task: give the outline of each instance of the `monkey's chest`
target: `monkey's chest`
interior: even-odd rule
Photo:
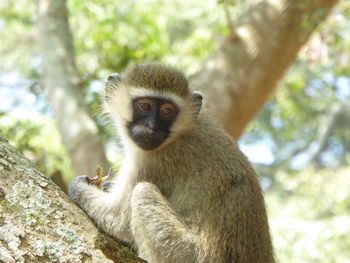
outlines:
[[[174,190],[169,198],[169,202],[173,208],[177,213],[189,226],[193,226],[197,225],[200,220],[200,216],[204,208],[203,203],[204,200],[200,194],[199,195],[194,191],[192,191],[192,187],[188,187],[188,185],[178,185]]]
[[[164,196],[178,213],[189,221],[193,220],[196,216],[197,212],[203,209],[203,202],[205,199],[205,191],[202,187],[204,182],[201,181],[204,179],[201,175],[201,171],[193,170],[193,161],[192,163],[182,156],[178,157],[178,161],[175,155],[174,159],[148,160],[147,165],[144,165],[146,162],[139,166],[138,177],[139,181],[145,181],[156,185]]]
[[[166,198],[170,198],[177,190],[182,188],[186,185],[187,177],[187,169],[183,166],[179,168],[178,162],[165,160],[156,160],[150,160],[139,165],[138,173],[137,177],[139,181],[143,181],[151,183],[157,186]]]

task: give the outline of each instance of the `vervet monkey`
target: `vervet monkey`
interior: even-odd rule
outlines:
[[[172,67],[154,63],[136,66],[123,74],[110,76],[106,84],[105,108],[116,125],[124,147],[125,156],[118,174],[107,192],[89,184],[86,176],[77,177],[70,183],[69,197],[84,210],[100,228],[114,237],[129,243],[137,250],[140,257],[152,263],[273,263],[274,259],[264,201],[258,178],[247,159],[238,148],[236,142],[209,116],[202,104],[202,95],[190,92],[187,79],[182,72]]]

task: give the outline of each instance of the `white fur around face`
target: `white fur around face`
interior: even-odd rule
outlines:
[[[105,102],[105,109],[111,116],[114,121],[118,119],[125,120],[123,121],[127,122],[132,120],[132,107],[131,102],[132,98],[131,98],[127,88],[123,85],[119,85],[119,86],[113,89],[108,95],[109,99],[108,102]]]
[[[118,130],[118,132],[122,140],[125,150],[130,151],[134,151],[136,146],[130,138],[127,128],[127,123],[132,121],[132,100],[139,97],[153,97],[166,99],[171,101],[177,105],[179,109],[179,112],[170,130],[170,137],[162,144],[160,148],[170,142],[182,132],[191,126],[191,123],[196,116],[194,116],[194,109],[191,100],[191,96],[186,97],[184,98],[170,92],[162,92],[139,87],[127,87],[120,85],[116,88],[109,94],[109,101],[104,104],[105,111],[109,113],[113,120]]]
[[[184,103],[184,99],[177,95],[173,93],[169,92],[162,92],[154,90],[147,89],[143,88],[135,87],[130,89],[130,94],[129,92],[131,99],[133,99],[139,97],[153,97],[166,99],[171,101],[176,104],[179,108],[182,108]]]

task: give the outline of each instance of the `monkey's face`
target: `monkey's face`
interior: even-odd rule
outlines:
[[[187,80],[183,73],[175,68],[157,63],[149,63],[147,64],[138,65],[122,74],[114,74],[109,77],[106,84],[104,109],[110,114],[115,123],[125,148],[137,146],[137,147],[148,151],[157,150],[179,138],[180,135],[192,128],[201,110],[202,102],[202,97],[198,92],[191,93],[189,89]]]
[[[179,107],[171,101],[167,99],[152,97],[137,97],[132,102],[132,121],[129,122],[127,126],[130,137],[139,147],[145,150],[153,150],[160,146],[170,135],[171,127],[179,112]]]

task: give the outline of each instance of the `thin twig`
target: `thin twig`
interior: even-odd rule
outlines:
[[[228,25],[230,33],[230,35],[229,37],[231,41],[236,41],[238,38],[238,36],[235,30],[235,27],[233,23],[231,15],[229,11],[229,7],[227,1],[229,0],[223,0],[224,9],[226,18]]]

